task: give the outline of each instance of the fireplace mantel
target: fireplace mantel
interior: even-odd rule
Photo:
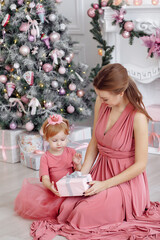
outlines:
[[[144,45],[141,39],[135,38],[134,39],[133,45],[129,45],[129,39],[125,39],[119,34],[120,30],[119,26],[115,25],[112,25],[113,19],[114,10],[109,7],[104,7],[104,14],[101,20],[101,25],[104,38],[109,46],[115,46],[112,56],[114,58],[110,61],[113,63],[117,62],[123,64],[127,69],[129,74],[136,82],[141,91],[144,96],[144,101],[146,105],[155,104],[160,104],[160,97],[159,99],[160,91],[160,59],[153,58],[147,57],[148,54],[147,49]],[[160,27],[160,6],[146,5],[139,6],[125,6],[126,11],[125,20],[131,20],[134,22],[135,30],[142,30],[149,34],[155,34],[155,30]],[[148,99],[148,93],[152,94],[152,99]]]

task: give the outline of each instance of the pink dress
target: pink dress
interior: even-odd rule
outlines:
[[[25,218],[34,219],[42,219],[51,217],[55,218],[57,217],[59,208],[61,204],[65,199],[58,197],[53,193],[42,185],[39,181],[39,179],[34,178],[30,178],[24,180],[22,187],[18,195],[15,200],[15,210],[17,214]],[[56,156],[52,155],[49,151],[42,155],[40,165],[40,172],[39,170],[40,181],[42,181],[42,175],[50,175],[50,180],[56,182],[68,173],[73,173],[73,164],[72,160],[75,153],[74,149],[66,147],[63,152],[60,156]]]
[[[146,172],[145,172],[129,181],[101,192],[96,195],[88,197],[71,197],[64,200],[60,207],[59,214],[56,221],[52,219],[45,221],[34,221],[31,227],[31,234],[34,240],[40,239],[50,240],[57,234],[62,235],[71,240],[78,240],[82,239],[97,240],[101,239],[108,240],[120,240],[160,239],[160,203],[151,203],[149,197],[148,182],[147,184]],[[95,132],[99,151],[99,155],[96,163],[91,171],[92,176],[94,180],[106,180],[122,172],[134,163],[135,155],[135,150],[133,134],[133,124],[135,113],[133,106],[129,103],[115,124],[104,134],[111,109],[106,106],[106,104],[102,104],[100,110]]]

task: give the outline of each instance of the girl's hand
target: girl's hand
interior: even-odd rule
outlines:
[[[74,164],[78,165],[81,164],[82,159],[82,155],[79,153],[75,153],[74,158],[73,156],[73,160]]]
[[[88,185],[92,186],[84,193],[84,196],[91,196],[96,194],[102,191],[107,189],[106,181],[92,181],[88,183],[90,184]]]
[[[60,195],[58,191],[56,189],[54,185],[54,184],[53,180],[52,182],[49,189],[56,195],[59,197],[60,197]]]

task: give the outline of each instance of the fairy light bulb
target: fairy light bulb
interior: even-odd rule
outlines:
[[[116,6],[121,4],[122,0],[114,0],[114,5],[116,5]]]
[[[142,0],[134,0],[134,5],[138,6],[141,5],[142,5]]]
[[[152,0],[152,4],[154,5],[158,5],[159,4],[159,0]]]

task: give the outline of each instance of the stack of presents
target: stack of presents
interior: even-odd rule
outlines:
[[[40,161],[42,154],[46,151],[48,147],[47,142],[43,141],[42,136],[38,133],[31,132],[29,133],[22,129],[16,130],[0,130],[0,160],[5,162],[14,163],[21,162],[21,164],[27,167],[31,168],[35,170],[39,170],[40,165]],[[88,181],[89,183],[92,179],[90,174],[82,175],[81,172],[75,172],[65,176],[56,183],[61,196],[79,196],[83,195],[83,192],[89,188]],[[69,141],[68,146],[74,148],[78,152],[82,154],[82,162],[84,159],[86,150],[89,142],[91,138],[91,127],[75,127],[71,130],[71,134],[69,136]]]

